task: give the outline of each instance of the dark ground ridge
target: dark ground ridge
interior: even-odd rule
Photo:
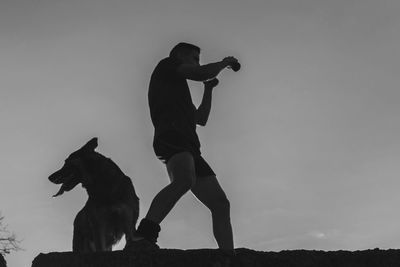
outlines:
[[[327,267],[352,267],[357,266],[368,267],[372,266],[381,267],[400,267],[400,249],[389,249],[387,250],[375,249],[356,251],[327,251],[305,250],[288,250],[277,252],[269,252],[257,251],[245,248],[236,249],[237,256],[233,258],[228,257],[216,249],[201,249],[191,250],[163,249],[152,252],[115,251],[111,252],[100,252],[84,254],[69,252],[53,252],[45,254],[39,254],[33,261],[32,267],[125,267],[168,267],[172,266],[177,267],[185,266],[196,267],[222,267],[226,266],[239,267],[262,267],[312,267],[316,266]]]

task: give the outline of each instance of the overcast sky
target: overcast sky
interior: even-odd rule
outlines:
[[[205,63],[220,60],[226,56],[236,56],[242,64],[241,72],[224,71],[219,76],[220,84],[214,91],[213,107],[208,126],[198,129],[202,144],[203,154],[215,171],[231,202],[234,233],[236,246],[265,251],[291,249],[351,250],[373,248],[400,248],[399,177],[400,161],[400,72],[400,2],[396,0],[247,0],[208,0],[198,1],[176,0],[116,0],[0,0],[0,209],[10,229],[21,239],[24,250],[7,256],[9,267],[29,266],[38,253],[72,250],[72,221],[87,199],[86,192],[80,187],[58,198],[51,197],[59,189],[46,178],[61,166],[67,155],[95,136],[99,137],[99,152],[113,159],[132,180],[141,200],[141,218],[145,215],[152,199],[169,181],[164,166],[155,157],[152,148],[152,129],[147,102],[148,83],[153,67],[180,41],[195,43],[202,48],[201,61]],[[162,223],[159,245],[164,248],[215,248],[209,212],[188,193]],[[201,84],[191,83],[194,102],[199,103],[202,92]]]

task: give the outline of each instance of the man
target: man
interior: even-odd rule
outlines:
[[[189,190],[211,211],[214,235],[220,249],[231,251],[234,249],[232,229],[230,218],[230,204],[223,190],[217,180],[215,173],[201,155],[200,144],[196,131],[196,125],[206,126],[211,107],[212,93],[213,88],[219,83],[215,77],[225,68],[238,65],[238,61],[233,57],[226,57],[221,61],[200,66],[199,62],[200,48],[191,44],[180,43],[171,50],[169,57],[161,60],[155,69],[151,77],[148,95],[151,117],[155,130],[153,146],[155,153],[166,165],[171,183],[161,190],[155,197],[146,216],[140,223],[134,239],[135,246],[151,249],[159,248],[156,243],[160,229],[159,225],[182,196]],[[194,107],[187,82],[187,79],[195,81],[204,82],[204,92],[201,104],[198,108]]]

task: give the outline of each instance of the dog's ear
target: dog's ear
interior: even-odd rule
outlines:
[[[98,139],[99,138],[95,137],[93,138],[82,147],[83,151],[84,150],[94,151],[97,148],[98,144]]]

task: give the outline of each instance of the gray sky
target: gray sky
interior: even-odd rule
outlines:
[[[213,167],[231,202],[236,246],[260,250],[305,249],[335,250],[339,249],[400,248],[399,182],[400,164],[400,109],[399,101],[400,67],[400,2],[395,0],[339,0],[335,1],[307,0],[190,1],[184,0],[159,1],[49,0],[1,0],[0,5],[0,119],[2,125],[0,139],[0,209],[10,229],[22,239],[25,250],[7,256],[9,266],[29,266],[34,257],[42,252],[71,250],[73,219],[86,200],[86,193],[80,187],[56,199],[50,197],[59,189],[47,180],[48,175],[61,166],[67,155],[94,136],[99,136],[99,152],[113,159],[132,180],[141,200],[141,219],[145,214],[154,195],[169,182],[164,167],[155,157],[152,150],[152,129],[147,102],[147,87],[152,70],[177,42],[184,41],[194,43],[202,48],[201,62],[208,63],[232,55],[238,57],[243,69],[237,73],[225,71],[219,76],[220,82],[214,93],[212,114],[208,126],[199,130],[204,156]],[[159,243],[162,248],[190,248],[217,247],[212,236],[209,212],[188,193],[163,223]],[[198,103],[202,92],[202,85],[191,83],[194,102]]]

